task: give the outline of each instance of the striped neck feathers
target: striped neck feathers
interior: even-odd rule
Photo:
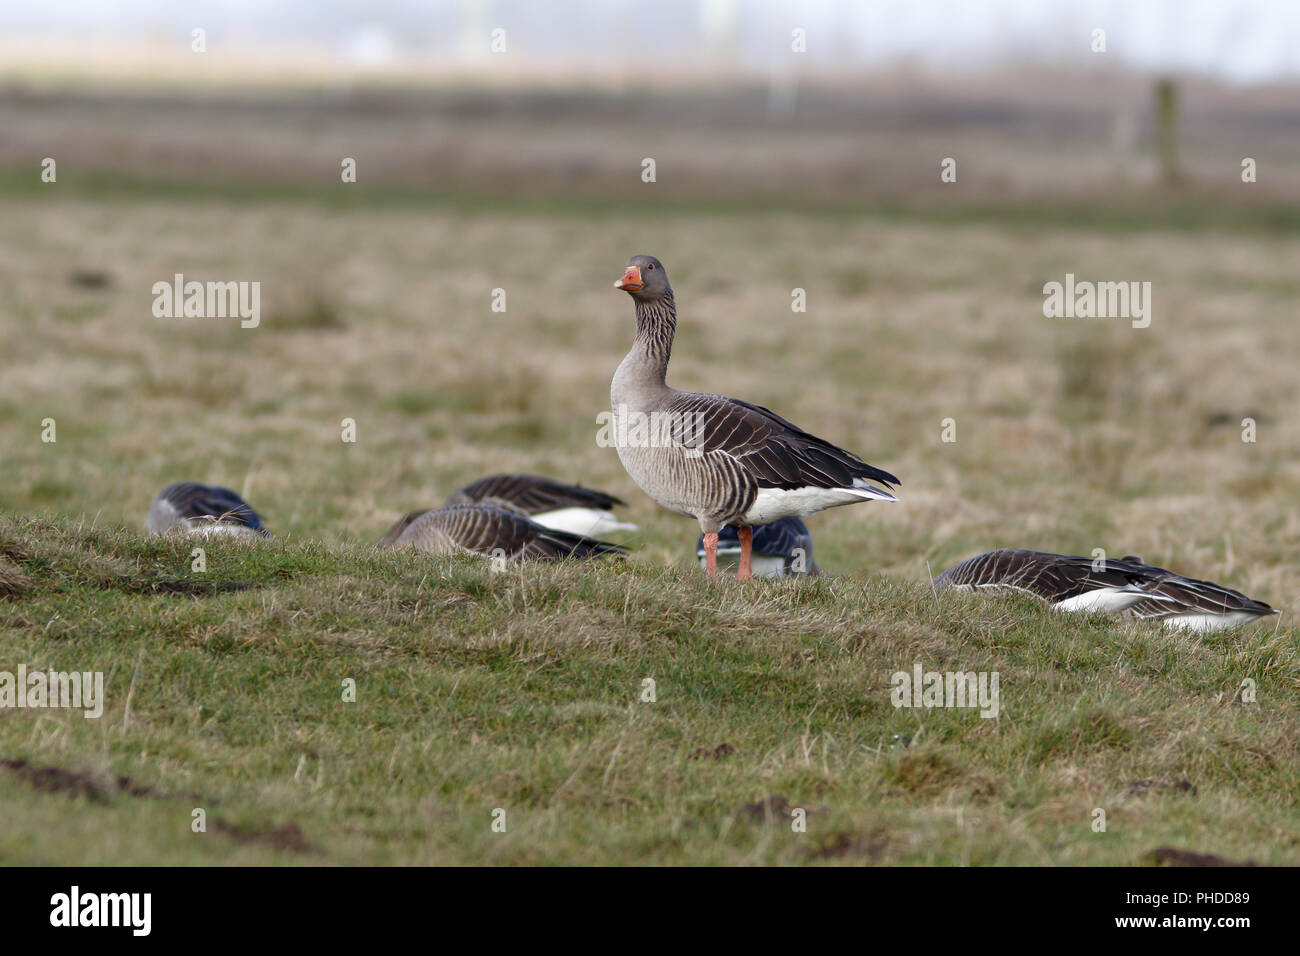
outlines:
[[[638,352],[646,358],[660,382],[664,381],[669,360],[677,322],[674,297],[671,289],[655,300],[635,300],[636,332],[633,351]]]

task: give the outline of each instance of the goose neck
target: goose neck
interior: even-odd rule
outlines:
[[[670,290],[660,299],[636,302],[636,335],[632,352],[637,354],[642,364],[660,383],[664,382],[676,327],[675,303]]]

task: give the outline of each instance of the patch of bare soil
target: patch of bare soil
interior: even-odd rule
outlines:
[[[1160,847],[1147,854],[1147,859],[1154,864],[1164,866],[1201,867],[1233,867],[1256,866],[1255,861],[1231,861],[1214,854],[1195,852],[1172,847]]]
[[[690,755],[688,759],[693,760],[720,760],[737,752],[737,748],[726,742],[724,742],[714,748],[700,747]]]
[[[198,804],[211,804],[195,793],[174,794],[162,792],[152,786],[137,784],[127,776],[106,777],[84,772],[76,772],[53,766],[39,767],[23,759],[0,758],[0,767],[11,771],[37,789],[48,793],[60,793],[73,798],[82,797],[94,803],[107,804],[114,795],[124,794],[135,798],[167,799],[186,798]],[[299,826],[294,821],[259,828],[237,825],[214,817],[210,824],[212,831],[228,837],[243,845],[255,845],[301,853],[315,853],[317,849],[307,842]]]

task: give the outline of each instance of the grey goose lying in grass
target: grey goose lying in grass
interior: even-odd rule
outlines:
[[[1119,612],[1151,597],[1148,577],[1141,568],[1124,563],[1021,549],[998,549],[966,559],[942,572],[933,582],[936,589],[949,588],[968,591],[1018,591],[1031,594],[1047,602],[1056,610],[1071,612]]]
[[[447,498],[446,505],[474,503],[496,504],[504,502],[527,515],[534,521],[552,529],[590,537],[621,531],[638,531],[637,525],[619,521],[611,510],[617,506],[625,506],[625,502],[610,494],[576,485],[568,485],[540,476],[524,474],[498,474],[481,479],[462,488]]]
[[[626,554],[620,547],[586,537],[548,528],[515,511],[489,504],[472,503],[451,505],[406,516],[380,541],[380,546],[398,549],[409,548],[441,555],[472,552],[514,561],[529,559],[583,558]]]
[[[811,535],[805,523],[798,517],[790,517],[753,528],[751,567],[753,576],[765,578],[777,578],[799,574],[818,575],[822,572],[813,559],[813,547]],[[717,550],[717,565],[727,570],[738,566],[741,549],[738,529],[728,525],[718,533]],[[707,557],[702,534],[697,543],[696,553],[702,567],[706,567]]]
[[[148,533],[155,535],[170,532],[209,535],[257,535],[269,537],[261,518],[240,496],[230,489],[191,482],[180,482],[166,486],[157,496],[151,504],[147,522]]]
[[[703,535],[708,575],[715,576],[718,533],[728,525],[737,526],[741,550],[737,578],[750,578],[753,526],[871,499],[897,501],[883,485],[899,485],[898,478],[803,430],[765,408],[731,397],[678,391],[666,385],[666,373],[677,322],[674,295],[661,262],[648,255],[631,257],[622,277],[613,284],[633,297],[636,320],[635,343],[612,377],[611,399],[615,420],[630,425],[615,443],[621,461],[633,481],[650,497],[669,510],[698,519]],[[651,423],[640,432],[650,440],[635,440],[636,426]]]
[[[1138,556],[1128,555],[1120,560],[1143,567],[1153,574],[1155,582],[1151,589],[1157,597],[1139,602],[1127,609],[1126,615],[1138,619],[1159,621],[1168,627],[1200,632],[1224,630],[1281,613],[1265,603],[1251,599],[1240,592],[1206,581],[1190,578],[1162,568],[1145,565]]]
[[[1001,549],[974,556],[947,569],[934,580],[934,587],[980,592],[1018,591],[1034,595],[1050,604],[1053,609],[1068,612],[1125,612],[1130,616],[1161,619],[1170,626],[1199,630],[1227,629],[1276,611],[1235,591],[1147,565],[1134,556],[1105,560],[1020,549]]]
[[[449,496],[443,506],[478,503],[492,505],[529,517],[533,521],[551,529],[593,538],[616,531],[637,531],[637,525],[618,521],[611,509],[625,504],[621,499],[603,492],[528,474],[498,474],[481,479],[463,487]],[[379,543],[380,547],[391,545],[414,520],[432,509],[420,509],[404,514]]]

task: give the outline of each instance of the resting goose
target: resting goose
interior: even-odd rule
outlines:
[[[446,505],[477,503],[499,504],[503,502],[527,515],[535,522],[552,529],[590,537],[621,531],[638,531],[637,525],[619,521],[612,512],[613,507],[626,505],[621,499],[603,492],[576,485],[568,485],[540,476],[524,474],[498,474],[481,479],[462,488],[447,498]]]
[[[410,548],[441,555],[471,552],[518,561],[531,558],[551,559],[573,557],[586,558],[612,554],[621,555],[627,553],[618,546],[542,526],[518,512],[487,504],[458,504],[408,515],[381,541],[381,546],[398,549]]]
[[[148,534],[156,535],[171,531],[205,535],[258,535],[269,537],[261,518],[240,496],[230,489],[191,482],[180,482],[166,486],[151,503],[147,524]]]
[[[981,592],[1018,591],[1031,594],[1045,601],[1055,610],[1067,612],[1120,612],[1145,601],[1161,603],[1164,599],[1154,593],[1155,578],[1146,567],[1123,560],[1101,562],[1094,559],[1021,549],[999,549],[971,557],[947,569],[934,579],[934,588]]]
[[[795,516],[753,528],[751,567],[754,576],[773,579],[796,574],[819,575],[821,571],[814,561],[811,534],[803,521]],[[740,553],[739,529],[728,525],[718,533],[717,556],[718,564],[728,570],[738,565]],[[706,567],[707,557],[702,534],[697,543],[696,553],[702,567]]]
[[[1266,604],[1249,598],[1242,593],[1211,582],[1193,579],[1158,567],[1144,565],[1139,556],[1124,556],[1121,561],[1144,566],[1156,578],[1151,590],[1161,599],[1140,601],[1125,612],[1136,619],[1161,621],[1166,627],[1199,632],[1210,632],[1230,629],[1280,612]]]
[[[617,452],[631,479],[650,497],[669,510],[696,518],[703,533],[707,574],[715,578],[718,534],[727,525],[737,526],[741,552],[737,572],[740,581],[750,578],[753,526],[871,499],[897,501],[894,493],[877,485],[899,485],[899,479],[850,453],[804,431],[767,409],[735,398],[674,390],[665,381],[677,319],[673,292],[661,262],[648,255],[633,256],[615,287],[628,293],[635,303],[636,331],[633,346],[616,371],[611,386]]]
[[[617,520],[611,509],[625,504],[621,499],[603,492],[574,485],[568,485],[540,476],[521,474],[498,474],[481,479],[463,487],[449,496],[443,506],[477,503],[489,504],[523,515],[548,528],[587,537],[595,537],[614,532],[639,530],[636,525]],[[377,544],[382,547],[390,546],[413,521],[431,509],[417,509],[402,516]]]

